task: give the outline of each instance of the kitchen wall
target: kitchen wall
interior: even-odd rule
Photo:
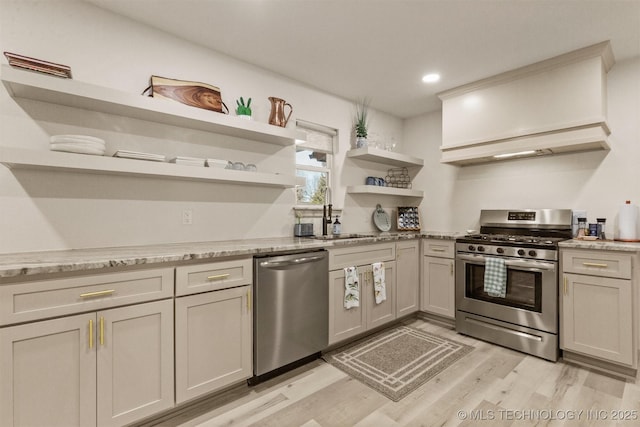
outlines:
[[[587,210],[590,223],[599,217],[607,218],[606,234],[611,237],[616,229],[618,208],[628,199],[640,206],[640,76],[640,58],[617,62],[608,74],[608,123],[611,130],[610,142],[611,150],[541,157],[462,167],[439,164],[441,139],[441,111],[406,120],[404,150],[425,159],[425,165],[414,181],[414,186],[425,188],[425,196],[421,205],[421,212],[426,228],[436,230],[455,230],[478,229],[479,210],[483,208],[566,208]]]
[[[152,75],[206,82],[221,87],[224,102],[232,108],[239,96],[253,97],[253,116],[256,121],[267,122],[270,109],[268,96],[284,97],[295,109],[289,127],[293,126],[297,118],[338,129],[333,187],[333,205],[345,208],[342,220],[346,232],[372,230],[371,215],[377,201],[369,196],[353,197],[345,194],[345,186],[363,183],[366,172],[344,157],[351,144],[353,103],[185,41],[76,0],[0,0],[0,49],[6,51],[71,65],[74,79],[131,93],[141,93]],[[78,248],[287,236],[293,235],[295,193],[293,189],[286,190],[172,180],[55,172],[12,171],[0,165],[0,253]],[[260,171],[294,174],[294,147],[283,147],[220,136],[203,132],[10,97],[4,88],[0,88],[0,146],[48,151],[49,137],[56,134],[90,134],[107,140],[107,154],[126,149],[165,154],[220,158],[257,164]],[[403,120],[373,110],[371,131],[403,141]],[[186,208],[193,211],[193,225],[182,225],[182,213]],[[398,201],[385,199],[385,207],[397,206]],[[315,218],[317,231],[321,222]]]
[[[420,200],[345,194],[346,186],[362,183],[366,175],[384,176],[386,167],[344,157],[351,144],[352,103],[129,20],[76,0],[0,0],[0,49],[71,65],[75,79],[132,93],[140,93],[153,74],[220,85],[225,102],[232,107],[239,96],[253,97],[254,120],[267,122],[269,111],[268,95],[282,97],[295,107],[290,127],[295,117],[338,129],[333,186],[333,204],[344,209],[341,217],[344,232],[374,231],[371,215],[377,202],[393,214],[396,206],[416,203]],[[0,253],[78,248],[287,236],[292,235],[294,191],[157,179],[54,172],[12,171],[0,165]],[[435,112],[404,121],[380,112],[372,111],[372,133],[394,137],[399,144],[398,151],[424,158],[426,163],[413,181],[414,188],[424,189],[426,195],[420,204],[424,230],[454,231],[476,228],[480,208],[525,207],[575,208],[588,210],[590,220],[607,217],[607,234],[613,235],[619,206],[628,198],[640,205],[640,58],[618,62],[608,74],[608,102],[611,150],[460,167],[440,164],[441,112]],[[108,140],[108,155],[120,148],[179,155],[221,158],[256,163],[261,171],[293,171],[294,147],[280,147],[147,122],[12,98],[0,87],[0,146],[47,150],[50,135],[65,133],[91,134]],[[182,210],[193,210],[193,225],[182,225]],[[320,230],[320,221],[315,217],[316,232]]]

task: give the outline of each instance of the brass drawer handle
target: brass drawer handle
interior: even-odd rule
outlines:
[[[222,274],[210,276],[207,277],[207,280],[215,280],[227,278],[231,275],[228,273],[224,274]]]
[[[89,349],[92,349],[93,347],[93,320],[89,320]]]
[[[99,337],[100,345],[104,346],[104,318],[102,317],[100,317],[99,325],[100,327],[100,335]]]
[[[583,262],[583,265],[587,267],[594,267],[607,268],[608,266],[608,264],[599,263]]]
[[[436,252],[445,252],[446,250],[447,249],[435,248],[431,248],[431,251]]]
[[[115,290],[113,289],[108,289],[110,290],[105,290],[80,294],[81,299],[82,298],[87,298],[92,297],[109,295],[115,292]]]

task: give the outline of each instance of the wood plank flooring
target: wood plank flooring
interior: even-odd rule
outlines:
[[[457,334],[451,329],[436,323],[413,318],[406,324],[474,346],[473,351],[399,402],[394,402],[321,360],[316,361],[254,387],[241,386],[201,404],[180,415],[154,425],[190,427],[238,426],[368,427],[427,426],[633,426],[640,425],[640,381],[623,380],[560,361],[554,363]]]

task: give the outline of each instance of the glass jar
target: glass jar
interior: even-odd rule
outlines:
[[[605,230],[606,218],[597,218],[597,235],[598,239],[604,240],[606,239]]]
[[[578,229],[576,238],[577,237],[583,237],[589,235],[588,227],[586,218],[578,218]]]

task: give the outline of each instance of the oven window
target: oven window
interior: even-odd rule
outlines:
[[[507,279],[506,294],[505,298],[493,297],[487,294],[484,290],[484,265],[466,263],[466,297],[508,306],[525,309],[531,311],[538,312],[542,312],[542,272],[531,272],[508,268],[507,271]]]

